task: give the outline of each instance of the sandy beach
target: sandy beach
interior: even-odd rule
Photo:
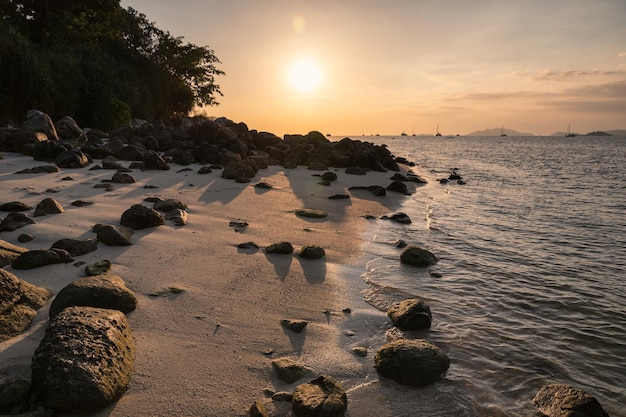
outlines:
[[[115,171],[98,170],[80,169],[65,169],[53,174],[14,174],[22,169],[45,164],[27,156],[5,153],[0,161],[0,191],[3,202],[20,201],[35,206],[46,197],[54,198],[66,209],[63,213],[33,218],[38,223],[0,234],[0,239],[31,249],[46,249],[60,238],[88,239],[96,237],[91,228],[98,223],[119,225],[121,214],[132,205],[140,203],[147,197],[176,198],[188,204],[189,223],[178,227],[167,221],[163,226],[134,232],[132,246],[110,247],[99,243],[96,251],[74,258],[74,263],[51,265],[30,270],[6,268],[21,279],[56,292],[75,279],[84,276],[84,266],[75,266],[75,262],[93,263],[106,258],[113,263],[111,272],[121,277],[138,298],[138,308],[128,316],[138,349],[129,391],[116,403],[94,416],[223,416],[244,415],[255,400],[263,402],[272,415],[290,415],[288,403],[273,403],[266,393],[291,390],[297,385],[325,372],[344,383],[364,368],[373,368],[373,354],[358,359],[343,341],[342,328],[359,313],[385,315],[365,304],[353,285],[347,285],[345,272],[362,262],[362,234],[370,221],[363,216],[378,216],[398,210],[405,196],[389,191],[385,197],[375,197],[365,190],[347,191],[350,186],[389,185],[392,173],[369,172],[366,176],[349,175],[333,168],[339,178],[329,186],[320,185],[319,172],[300,168],[289,170],[275,165],[263,170],[247,185],[220,178],[220,169],[201,176],[198,164],[185,168],[173,164],[171,171],[132,171],[136,184],[114,184],[111,192],[93,186],[111,178]],[[29,376],[31,358],[47,325],[48,303],[37,315],[31,327],[21,335],[0,344],[0,363],[14,374]],[[283,356],[297,359],[311,368],[310,375],[289,386],[277,378],[270,361]],[[305,260],[296,255],[304,245],[318,245],[327,252],[324,260]],[[293,243],[294,255],[265,254],[262,248],[283,241]],[[279,323],[283,319],[305,319],[309,325],[299,334],[287,330]],[[329,216],[323,219],[308,219],[297,216],[294,211],[302,208],[324,210]],[[179,294],[156,297],[149,294],[172,286],[182,290]],[[255,242],[261,250],[238,249],[238,243]],[[28,243],[18,243],[17,237],[26,232],[36,237]],[[70,203],[78,199],[95,203],[85,207],[74,207]],[[253,187],[260,180],[273,186],[270,190]],[[328,200],[334,194],[350,194],[350,199]],[[243,228],[232,227],[233,220],[249,224]]]

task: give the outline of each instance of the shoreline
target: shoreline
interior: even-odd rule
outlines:
[[[56,198],[67,210],[63,213],[35,218],[38,223],[0,236],[13,244],[20,233],[33,233],[37,238],[23,246],[32,249],[49,247],[55,240],[66,237],[85,239],[92,237],[91,228],[95,223],[118,224],[121,213],[147,196],[159,195],[165,198],[177,198],[189,204],[189,224],[179,227],[167,225],[135,232],[133,246],[122,248],[99,245],[98,250],[74,260],[90,263],[107,258],[114,264],[111,272],[121,277],[138,297],[138,309],[128,315],[137,345],[137,356],[129,390],[118,402],[91,416],[156,415],[243,415],[256,399],[265,403],[269,410],[277,405],[264,396],[264,390],[286,391],[320,373],[343,368],[345,375],[354,374],[373,357],[357,358],[340,344],[342,324],[360,314],[358,310],[348,314],[342,312],[359,294],[346,294],[348,285],[342,273],[363,261],[364,232],[369,227],[364,215],[380,216],[397,210],[406,197],[392,192],[385,197],[373,197],[366,191],[353,191],[349,200],[329,200],[327,196],[346,191],[349,186],[389,185],[390,173],[371,172],[364,176],[347,175],[333,168],[340,178],[330,186],[319,185],[318,172],[301,167],[291,171],[275,165],[258,172],[249,185],[220,178],[216,173],[200,176],[195,163],[188,172],[132,172],[138,183],[118,186],[111,193],[92,188],[96,183],[114,174],[108,170],[89,171],[89,167],[42,175],[13,175],[19,169],[43,164],[28,157],[7,154],[1,163],[2,189],[7,201],[25,201],[34,206],[45,197]],[[23,334],[0,344],[0,359],[16,372],[26,373],[25,366],[46,326],[48,304],[39,311],[33,325]],[[20,278],[55,291],[82,275],[82,269],[66,263],[25,271],[11,271]],[[297,249],[309,243],[326,249],[325,260],[304,260],[295,255],[274,255],[237,249],[237,244],[249,241],[263,247],[282,241],[290,241]],[[290,386],[277,380],[270,361],[282,355],[300,359],[313,372]],[[310,323],[302,334],[290,333],[280,326],[280,319],[303,319]],[[328,218],[320,220],[298,218],[293,211],[301,208],[327,210]],[[171,286],[181,287],[184,293],[168,297],[151,297],[147,294]],[[79,198],[96,201],[89,208],[74,208],[68,203]],[[228,223],[239,219],[249,224],[242,232],[236,232]],[[251,185],[264,180],[274,188],[262,192]],[[59,193],[43,193],[51,187],[61,188]],[[142,185],[159,184],[157,189],[142,189]],[[74,180],[61,180],[68,175]]]

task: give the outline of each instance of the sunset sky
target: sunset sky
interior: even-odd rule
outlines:
[[[335,135],[397,135],[401,133],[434,134],[438,123],[443,134],[465,134],[477,130],[500,127],[537,134],[549,134],[566,130],[569,123],[573,132],[584,133],[595,130],[626,129],[626,0],[315,0],[122,0],[121,5],[139,10],[159,27],[194,44],[210,46],[222,63],[219,67],[227,74],[217,79],[224,96],[218,100],[222,105],[206,109],[208,114],[245,122],[250,129],[269,131],[278,135],[316,130]]]

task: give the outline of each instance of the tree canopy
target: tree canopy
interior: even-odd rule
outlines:
[[[124,9],[118,0],[93,0],[82,2],[74,0],[0,0],[0,124],[19,122],[29,109],[36,108],[46,112],[56,119],[70,114],[82,125],[107,129],[126,122],[132,118],[163,119],[188,114],[197,106],[218,105],[217,97],[222,95],[215,77],[225,74],[216,67],[220,63],[213,50],[206,46],[197,46],[158,28],[143,14],[131,8]]]

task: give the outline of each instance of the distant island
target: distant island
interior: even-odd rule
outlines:
[[[509,136],[534,136],[534,133],[520,132],[513,130],[500,127],[496,127],[498,128],[486,129],[469,133],[464,136],[502,136],[502,134]]]

